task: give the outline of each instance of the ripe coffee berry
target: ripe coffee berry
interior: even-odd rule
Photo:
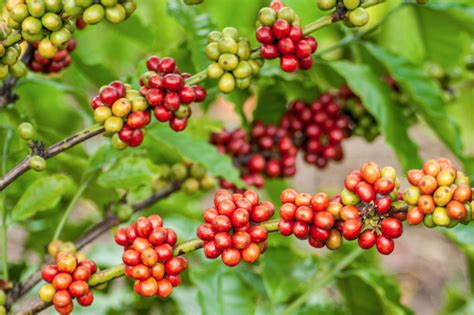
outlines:
[[[93,300],[93,295],[87,282],[90,278],[97,270],[97,268],[94,262],[86,259],[84,255],[80,253],[71,254],[59,253],[56,257],[56,264],[46,266],[42,271],[42,276],[45,281],[51,283],[43,285],[40,289],[39,294],[40,299],[45,302],[52,302],[57,310],[60,314],[69,314],[73,308],[73,298],[77,298],[78,303],[83,306],[87,306],[91,304]]]
[[[241,259],[249,263],[256,261],[262,252],[261,248],[266,242],[268,234],[267,230],[256,223],[266,221],[272,217],[274,213],[274,206],[268,201],[259,202],[259,195],[254,191],[246,191],[241,194],[232,194],[225,190],[221,189],[214,195],[214,208],[210,208],[205,211],[203,215],[205,223],[198,227],[196,233],[199,238],[204,241],[204,253],[207,258],[214,259],[221,256],[223,263],[229,266],[234,266],[238,264]]]
[[[148,217],[139,217],[136,222],[125,228],[119,229],[114,236],[117,244],[124,247],[124,252],[122,259],[126,267],[125,275],[135,280],[134,289],[137,294],[148,297],[156,295],[164,299],[171,294],[173,285],[168,278],[172,277],[175,287],[180,283],[179,274],[187,268],[187,260],[182,257],[174,257],[173,251],[173,247],[176,243],[176,235],[173,229],[163,228],[163,221],[161,217],[157,215],[153,215]],[[167,62],[165,66],[168,68],[172,66]]]
[[[313,60],[311,56],[317,49],[317,42],[312,36],[303,36],[300,24],[300,19],[291,8],[282,6],[284,5],[278,1],[273,1],[271,5],[260,10],[258,24],[260,25],[256,32],[256,40],[261,43],[261,56],[265,59],[274,59],[280,56],[280,68],[286,72],[295,72],[297,69],[306,70],[312,67]]]

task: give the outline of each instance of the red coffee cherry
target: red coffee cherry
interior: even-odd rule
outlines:
[[[384,255],[388,255],[393,252],[394,248],[394,244],[393,240],[382,235],[378,235],[376,241],[376,247],[379,252]]]
[[[342,234],[344,238],[348,240],[352,240],[356,239],[359,235],[361,231],[362,227],[362,222],[358,219],[350,219],[346,221],[345,221],[343,226],[342,229]]]
[[[401,236],[403,232],[403,226],[399,219],[391,218],[390,217],[382,220],[381,225],[382,234],[386,237],[392,239],[397,238]]]
[[[377,236],[376,232],[372,230],[365,230],[365,231],[361,233],[358,239],[359,248],[360,247],[363,249],[369,249],[375,244]]]

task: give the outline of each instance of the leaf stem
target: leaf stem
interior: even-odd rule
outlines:
[[[82,183],[76,192],[65,211],[58,226],[57,226],[56,230],[54,234],[53,241],[54,241],[58,240],[61,233],[70,214],[72,210],[76,204],[78,200],[82,195],[86,188],[89,182],[89,179],[85,179]]]
[[[352,251],[341,260],[340,259],[339,263],[326,272],[323,277],[319,278],[320,272],[316,272],[311,281],[310,281],[313,285],[306,289],[304,293],[291,303],[280,315],[289,315],[307,301],[311,296],[314,292],[323,287],[332,281],[338,274],[340,272],[352,263],[357,257],[361,255],[363,251],[356,247]]]

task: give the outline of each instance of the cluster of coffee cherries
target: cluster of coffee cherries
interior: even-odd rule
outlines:
[[[380,134],[379,128],[374,116],[370,114],[363,104],[360,98],[346,85],[342,85],[334,95],[339,101],[342,106],[343,112],[351,118],[351,132],[353,135],[362,137],[369,142],[371,142],[377,138]]]
[[[388,166],[381,169],[376,163],[369,162],[361,166],[360,170],[354,171],[347,176],[345,180],[345,189],[341,192],[340,201],[342,206],[338,215],[338,219],[342,220],[341,228],[342,236],[348,240],[353,240],[358,239],[359,246],[364,249],[368,249],[376,245],[377,250],[382,254],[387,255],[391,253],[394,249],[394,243],[393,239],[400,237],[403,231],[402,221],[406,218],[398,213],[392,211],[392,204],[399,199],[399,195],[398,190],[400,186],[400,182],[395,170]]]
[[[299,239],[303,240],[307,239],[309,244],[313,247],[318,248],[325,246],[330,249],[334,250],[340,247],[342,243],[341,233],[335,226],[335,218],[330,209],[334,207],[326,193],[318,193],[313,196],[307,193],[299,193],[292,189],[285,189],[280,195],[280,199],[282,203],[280,210],[280,219],[278,227],[280,233],[285,236],[294,235]]]
[[[65,8],[62,1],[58,0],[54,1],[49,1],[39,0],[35,1],[17,0],[8,0],[6,6],[8,13],[8,23],[14,29],[21,31],[21,37],[26,41],[32,43],[38,42],[37,49],[40,55],[51,60],[58,51],[66,48],[71,37],[76,28],[74,20],[68,20],[64,18],[64,12]]]
[[[163,170],[163,174],[162,179],[171,180],[182,181],[183,183],[181,187],[182,190],[187,193],[194,193],[198,191],[208,191],[216,187],[217,183],[215,178],[207,172],[206,168],[202,165],[197,163],[192,163],[183,162],[172,165],[169,171]]]
[[[312,54],[317,50],[317,42],[313,37],[304,35],[300,25],[300,19],[290,7],[286,7],[278,0],[274,0],[269,7],[262,8],[259,13],[257,25],[259,26],[256,32],[256,40],[261,43],[261,56],[265,59],[271,59],[280,58],[280,68],[286,72],[293,72],[298,69],[307,70],[311,68],[313,63]]]
[[[39,296],[41,300],[48,303],[52,302],[56,310],[60,314],[70,314],[74,309],[73,300],[75,298],[80,306],[88,306],[92,304],[93,300],[93,294],[88,283],[89,279],[97,270],[96,264],[91,260],[87,259],[83,253],[70,253],[60,252],[56,257],[56,263],[49,265],[42,269],[42,278],[48,283],[42,286],[39,291]]]
[[[203,215],[204,223],[197,228],[197,237],[204,241],[203,247],[205,256],[210,259],[217,259],[220,255],[224,264],[231,267],[238,265],[242,259],[249,264],[255,262],[266,249],[268,233],[264,226],[258,224],[269,219],[274,215],[274,208],[273,204],[267,201],[260,202],[257,192],[250,190],[246,191],[241,194],[237,193],[232,194],[225,190],[219,190],[214,197],[214,207],[206,209]]]
[[[219,152],[232,156],[235,164],[240,168],[242,180],[248,185],[260,188],[264,185],[264,175],[271,178],[293,176],[296,172],[296,157],[298,150],[285,129],[277,127],[273,125],[266,125],[261,122],[255,122],[252,126],[249,139],[247,138],[246,134],[242,129],[238,129],[232,132],[225,130],[211,135],[211,143],[215,145]],[[221,180],[221,187],[229,189],[235,189],[234,185],[225,180]]]
[[[120,149],[124,149],[129,146],[135,147],[141,144],[144,136],[142,128],[149,124],[151,119],[151,115],[148,109],[149,106],[145,98],[137,91],[132,89],[132,87],[119,81],[114,81],[108,85],[100,88],[99,94],[92,99],[91,106],[94,111],[94,118],[97,123],[103,124],[107,135],[113,136],[112,143],[115,148]]]
[[[22,51],[19,41],[21,40],[21,35],[14,33],[12,29],[4,20],[0,18],[0,80],[4,80],[6,78],[10,75],[15,78],[20,78],[27,74],[26,67],[20,58]]]
[[[198,85],[191,86],[187,85],[184,80],[191,76],[187,73],[180,73],[175,61],[173,58],[166,57],[161,59],[156,56],[151,56],[146,63],[148,71],[143,74],[140,79],[140,93],[152,108],[154,115],[159,122],[169,122],[170,127],[176,131],[180,131],[184,130],[191,115],[191,109],[189,105],[194,102],[201,102],[205,100],[206,96],[206,90]]]
[[[34,50],[33,53],[33,57],[27,66],[34,72],[39,72],[47,74],[52,73],[57,73],[68,67],[72,63],[72,58],[70,54],[76,47],[76,43],[75,39],[71,38],[68,42],[67,47],[59,51],[55,54],[53,58],[46,58],[41,55],[38,48],[38,43],[33,43]]]
[[[317,0],[317,5],[319,9],[324,10],[331,10],[335,8],[339,11],[341,11],[345,14],[344,19],[344,24],[349,27],[359,27],[363,26],[368,23],[369,19],[369,14],[366,9],[362,7],[364,0]]]
[[[320,168],[324,168],[330,160],[339,161],[343,158],[343,151],[341,143],[344,139],[350,136],[350,118],[344,114],[335,97],[329,93],[323,93],[318,99],[309,104],[301,100],[292,102],[289,109],[282,119],[280,125],[291,133],[296,135],[295,141],[299,143],[305,153],[304,158],[307,163],[312,164]]]
[[[219,79],[218,87],[221,92],[225,93],[229,93],[237,87],[239,89],[246,89],[250,86],[252,77],[258,74],[263,63],[263,59],[250,59],[251,53],[250,42],[245,38],[240,37],[238,30],[232,27],[225,27],[222,32],[214,31],[208,35],[208,44],[205,51],[208,59],[213,62],[207,68],[207,76],[212,79]]]
[[[125,275],[130,278],[136,280],[134,284],[134,289],[137,294],[147,297],[156,296],[163,298],[168,297],[172,292],[174,287],[178,286],[181,282],[180,273],[187,269],[188,263],[186,259],[178,256],[174,256],[173,247],[176,243],[177,237],[173,229],[163,227],[163,219],[158,215],[152,215],[148,217],[139,217],[136,222],[126,227],[119,229],[115,235],[115,240],[117,244],[124,247],[124,252],[122,258],[125,268]]]
[[[408,171],[407,176],[408,180],[412,186],[408,187],[403,194],[403,198],[410,206],[407,216],[407,220],[409,224],[416,225],[421,223],[430,228],[437,226],[441,226],[451,228],[455,226],[460,222],[467,225],[473,218],[472,211],[472,188],[470,185],[469,178],[460,171],[456,170],[450,160],[444,158],[437,160],[429,160],[425,162],[421,170],[412,170]]]
[[[136,9],[137,5],[135,0],[109,0],[91,1],[93,0],[79,1],[66,1],[64,4],[64,16],[70,18],[82,19],[87,24],[94,25],[103,21],[104,19],[110,23],[117,24],[127,19]]]

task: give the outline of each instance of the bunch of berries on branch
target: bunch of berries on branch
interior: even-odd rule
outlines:
[[[161,59],[155,56],[151,56],[147,61],[147,67],[148,71],[143,74],[140,79],[140,94],[144,96],[151,107],[157,120],[161,122],[169,122],[170,127],[176,131],[180,131],[184,130],[191,115],[191,109],[189,105],[193,102],[200,102],[204,101],[206,97],[206,93],[205,89],[198,85],[191,86],[187,85],[184,80],[191,76],[185,72],[181,74],[173,58],[166,57]]]
[[[34,50],[33,53],[33,57],[28,66],[33,72],[39,72],[47,74],[52,73],[57,73],[68,67],[71,64],[72,60],[70,53],[75,50],[76,46],[76,42],[74,39],[70,39],[66,48],[58,51],[53,58],[46,58],[41,55],[38,49],[38,43],[33,43]]]
[[[137,294],[147,297],[156,296],[163,298],[168,297],[172,292],[174,287],[178,286],[181,282],[180,273],[187,269],[188,263],[185,258],[178,256],[174,256],[173,247],[176,243],[177,237],[173,229],[163,227],[163,219],[158,215],[152,215],[148,217],[139,217],[136,222],[126,227],[119,229],[115,235],[115,240],[117,244],[124,247],[124,252],[122,258],[125,268],[125,274],[127,277],[135,280],[134,289]]]
[[[252,126],[250,134],[250,139],[247,139],[246,134],[242,129],[238,129],[232,132],[224,131],[217,133],[211,134],[211,142],[218,148],[219,152],[231,155],[234,161],[240,169],[242,180],[248,185],[260,188],[264,185],[264,175],[271,178],[293,176],[296,172],[296,162],[297,148],[285,129],[277,127],[273,125],[266,125],[260,122],[256,122]],[[224,180],[221,180],[222,188],[235,189],[234,185]]]
[[[330,249],[336,249],[340,247],[343,239],[350,240],[358,239],[359,246],[364,249],[368,249],[376,245],[377,250],[384,255],[390,254],[394,248],[393,239],[400,237],[403,230],[401,221],[405,218],[391,206],[393,202],[398,200],[398,188],[399,182],[394,169],[390,167],[380,168],[374,163],[365,163],[359,171],[355,171],[346,177],[345,184],[346,188],[341,194],[330,199],[325,193],[318,193],[313,196],[306,193],[298,193],[292,189],[287,189],[280,195],[281,201],[279,230],[281,234],[286,236],[294,234],[298,239],[307,239],[310,245],[317,248],[325,246]]]
[[[204,253],[207,258],[211,259],[215,259],[221,256],[222,262],[228,266],[237,266],[242,259],[249,264],[255,262],[266,249],[268,232],[260,223],[269,219],[274,215],[274,208],[273,204],[267,201],[260,202],[258,193],[250,190],[242,193],[236,193],[232,194],[225,190],[219,190],[214,197],[214,207],[206,209],[203,214],[203,218],[206,223],[199,226],[196,233],[199,238],[204,241]]]
[[[472,188],[470,185],[469,178],[460,171],[456,170],[450,160],[446,159],[425,161],[422,170],[412,170],[408,171],[407,176],[408,180],[412,186],[406,189],[403,194],[403,198],[410,206],[407,216],[407,220],[409,224],[416,225],[421,223],[430,228],[437,226],[443,226],[449,228],[456,226],[459,222],[463,224],[467,224],[473,219],[472,210]]]
[[[74,309],[73,300],[75,298],[80,306],[88,306],[92,304],[93,300],[93,294],[87,282],[90,278],[97,270],[96,264],[92,260],[88,260],[82,253],[61,253],[56,256],[56,263],[46,266],[42,271],[42,278],[48,283],[42,286],[39,291],[39,296],[41,300],[48,303],[52,302],[56,310],[60,314],[70,314]]]
[[[259,26],[256,32],[256,38],[261,44],[261,56],[265,59],[271,59],[280,58],[280,68],[286,72],[293,72],[298,69],[307,70],[311,68],[313,63],[312,55],[317,49],[317,42],[313,37],[304,35],[300,25],[300,19],[290,7],[285,7],[280,0],[274,0],[269,7],[262,8],[259,13],[257,25]]]
[[[209,60],[213,62],[207,68],[207,76],[212,79],[219,79],[218,87],[221,92],[226,93],[232,92],[235,88],[242,89],[246,89],[250,86],[252,77],[258,74],[263,63],[263,59],[258,59],[254,60],[250,58],[251,54],[250,44],[248,39],[240,37],[238,30],[232,27],[226,27],[221,32],[213,31],[208,36],[208,44],[206,48],[206,54]]]

